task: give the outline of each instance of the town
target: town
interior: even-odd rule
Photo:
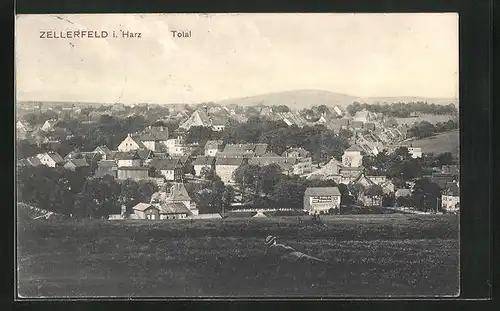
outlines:
[[[292,109],[285,105],[221,105],[214,103],[163,105],[140,103],[135,105],[113,104],[25,102],[17,104],[17,201],[48,212],[43,217],[56,214],[77,218],[170,220],[175,219],[213,219],[231,217],[271,217],[279,215],[359,214],[368,213],[458,213],[460,204],[459,187],[458,114],[455,104],[439,105],[422,102],[369,104],[354,102],[331,106],[321,105],[303,109]]]

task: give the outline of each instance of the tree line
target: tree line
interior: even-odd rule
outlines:
[[[128,214],[132,212],[131,208],[139,202],[149,202],[152,194],[157,191],[157,186],[150,182],[137,182],[130,180],[119,182],[112,177],[107,175],[101,178],[90,178],[90,173],[83,170],[74,172],[60,168],[52,168],[44,166],[34,167],[19,167],[17,174],[17,201],[60,214],[80,218],[106,218],[111,214],[120,214],[121,206],[126,205]]]
[[[428,104],[427,102],[420,101],[416,102],[412,102],[406,103],[400,102],[388,104],[380,104],[378,103],[369,105],[365,103],[354,102],[347,107],[347,111],[352,117],[358,112],[364,110],[375,113],[381,113],[389,117],[395,117],[406,118],[411,116],[416,113],[422,114],[441,115],[457,115],[458,113],[457,107],[452,103],[445,105]]]
[[[438,133],[440,133],[458,129],[459,125],[458,121],[453,120],[449,120],[445,122],[440,122],[433,124],[427,121],[422,121],[413,125],[413,126],[408,129],[407,133],[407,137],[414,137],[419,139],[422,138],[433,136]]]

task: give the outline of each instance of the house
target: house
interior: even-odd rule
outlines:
[[[422,149],[418,147],[408,147],[408,152],[411,154],[412,158],[422,158]]]
[[[179,159],[167,158],[161,159],[153,159],[149,164],[150,167],[154,168],[155,171],[169,181],[175,181],[180,179],[183,175],[183,165],[181,164]]]
[[[412,193],[411,189],[407,189],[401,188],[396,190],[395,195],[396,198],[401,197],[410,197]]]
[[[29,125],[21,121],[17,121],[16,124],[16,130],[17,138],[20,139],[26,139],[32,132],[33,134],[33,128]]]
[[[363,157],[361,153],[364,150],[359,146],[355,144],[345,150],[343,155],[342,158],[342,165],[346,167],[361,167],[362,165],[362,161]]]
[[[106,175],[110,175],[114,177],[115,178],[117,178],[118,165],[116,161],[114,160],[100,160],[98,164],[95,174],[95,177],[102,177]]]
[[[441,168],[441,173],[450,175],[456,177],[458,180],[458,178],[460,174],[460,169],[459,165],[443,165]]]
[[[437,184],[442,188],[445,188],[450,182],[454,182],[458,179],[452,175],[448,174],[438,173],[433,173],[430,179],[431,179],[431,181]]]
[[[311,157],[311,153],[303,148],[289,148],[289,149],[285,151],[282,155],[284,157],[291,157],[300,159],[301,158],[309,158]]]
[[[214,131],[218,131],[219,132],[224,130],[227,123],[227,121],[222,118],[213,118],[212,123],[211,121],[212,128]]]
[[[140,141],[138,136],[137,135],[133,135],[129,133],[125,139],[121,142],[117,149],[121,152],[127,152],[135,150],[143,149],[147,149],[147,147]]]
[[[215,167],[215,157],[211,156],[198,156],[193,163],[194,168],[196,177],[197,176],[201,176],[201,175],[203,168],[212,169],[216,168]]]
[[[53,119],[52,120],[48,120],[42,125],[41,130],[44,132],[49,132],[54,131],[55,127],[55,123],[58,121]]]
[[[142,164],[142,160],[140,157],[137,152],[131,152],[127,153],[122,153],[118,154],[115,158],[115,160],[117,160],[118,167],[140,167]]]
[[[183,141],[181,137],[178,137],[173,139],[169,139],[166,141],[166,145],[167,153],[172,156],[177,155],[185,155],[188,149],[185,145],[184,147]]]
[[[304,210],[312,214],[325,213],[332,209],[337,211],[340,209],[341,199],[341,193],[337,187],[312,187],[306,189],[304,195]]]
[[[351,120],[349,127],[355,130],[359,130],[363,129],[363,125],[364,125],[363,121],[357,121],[353,120],[352,122]]]
[[[366,122],[368,123],[365,123],[364,127],[365,129],[370,131],[374,131],[376,127],[375,123],[371,122]]]
[[[154,204],[142,203],[138,203],[132,208],[133,212],[133,213],[137,216],[133,218],[140,219],[148,219],[153,220],[160,219],[159,211],[159,207],[152,205]]]
[[[310,157],[306,158],[298,158],[296,162],[293,164],[292,173],[292,174],[296,175],[300,175],[307,174],[312,172],[312,159],[313,158]]]
[[[201,110],[197,110],[193,112],[193,113],[186,121],[179,126],[179,128],[183,129],[188,132],[190,128],[199,126],[202,127],[211,127],[212,125],[211,121],[206,112],[205,112]]]
[[[188,215],[198,215],[199,213],[198,208],[197,210],[196,205],[189,195],[183,183],[178,183],[178,182],[171,186],[168,193],[167,193],[165,188],[153,194],[150,201],[151,204],[159,205],[163,205],[173,203],[182,204],[188,211]]]
[[[89,167],[89,165],[86,160],[85,158],[79,158],[75,159],[71,159],[67,161],[64,165],[64,168],[70,170],[75,171],[82,168]]]
[[[236,169],[243,163],[243,159],[241,158],[231,158],[217,157],[216,160],[215,165],[216,173],[221,179],[224,183],[231,183],[234,181],[233,178],[233,174]]]
[[[441,206],[444,211],[450,213],[455,213],[459,212],[460,195],[459,186],[457,183],[451,182],[453,183],[448,183],[445,188],[442,192],[441,199]]]
[[[36,156],[32,156],[27,158],[22,161],[22,165],[31,166],[35,167],[43,165],[41,161],[40,162],[40,158]]]
[[[216,156],[217,153],[223,150],[223,141],[221,140],[208,140],[205,145],[204,150],[204,155],[207,156],[212,156],[212,157]]]
[[[155,151],[162,151],[167,149],[168,141],[168,128],[161,126],[150,126],[145,129],[142,133],[134,137],[137,142],[141,142],[148,150]]]
[[[226,145],[223,150],[224,153],[239,155],[244,155],[255,156],[257,157],[262,156],[266,154],[268,145],[264,143],[258,143],[254,144],[252,143],[249,143],[245,144],[226,144]]]
[[[343,117],[345,114],[344,110],[338,106],[336,106],[333,108],[333,112],[335,112],[338,117]]]
[[[391,118],[386,121],[385,121],[383,125],[386,127],[394,127],[398,126],[398,122],[393,118]]]
[[[101,145],[97,147],[96,147],[93,152],[100,154],[101,154],[102,158],[102,159],[106,160],[109,155],[111,155],[112,152],[111,151],[106,145]]]
[[[64,160],[58,153],[54,152],[48,152],[41,154],[37,155],[38,158],[42,164],[43,165],[45,165],[49,167],[58,167],[63,165],[65,161]]]
[[[130,179],[135,180],[141,180],[148,179],[149,175],[149,171],[148,167],[136,166],[121,166],[123,167],[118,166],[117,173],[117,179],[122,180]]]

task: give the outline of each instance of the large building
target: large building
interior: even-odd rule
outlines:
[[[332,210],[337,211],[340,209],[341,199],[341,193],[337,187],[313,187],[311,188],[307,188],[304,194],[304,210],[311,214],[315,214],[326,213]]]

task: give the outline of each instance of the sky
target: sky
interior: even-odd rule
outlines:
[[[187,103],[215,101],[298,89],[315,89],[361,97],[414,96],[458,98],[458,15],[453,13],[357,14],[327,14],[321,13],[298,14],[129,14],[17,15],[15,37],[16,96],[18,101],[71,101],[133,104],[137,102],[161,103]],[[50,31],[57,33],[76,30],[107,31],[108,38],[70,38],[58,39],[40,38],[41,32]],[[171,30],[192,32],[190,38],[173,38]],[[141,34],[141,38],[122,38],[120,30]],[[111,37],[114,30],[118,38]]]

